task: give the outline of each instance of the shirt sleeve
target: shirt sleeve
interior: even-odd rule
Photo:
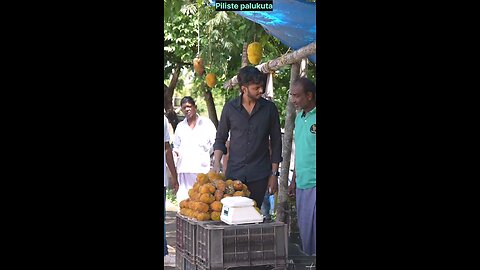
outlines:
[[[177,127],[176,131],[173,137],[173,149],[177,150],[177,152],[179,148],[181,143],[181,130],[180,123]]]
[[[280,126],[280,122],[278,110],[274,103],[272,102],[271,114],[273,119],[272,120],[270,126],[270,135],[272,151],[272,163],[279,163],[283,161],[283,159],[281,155],[282,150],[281,131]]]
[[[209,127],[208,142],[208,148],[210,149],[212,148],[214,143],[215,143],[216,135],[217,130],[216,130],[215,126],[211,120],[209,119],[208,118],[209,123]]]
[[[170,141],[170,137],[168,127],[168,121],[166,117],[164,115],[164,142],[168,142]]]
[[[229,103],[226,103],[222,111],[221,117],[219,122],[217,132],[216,130],[216,135],[215,142],[213,146],[215,151],[216,150],[220,150],[224,153],[222,154],[227,154],[227,149],[225,144],[229,135],[230,126],[229,123],[228,119],[229,115]]]

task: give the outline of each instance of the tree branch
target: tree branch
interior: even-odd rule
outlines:
[[[178,82],[179,77],[180,73],[180,70],[182,65],[181,63],[177,63],[175,68],[174,71],[173,75],[172,80],[171,80],[168,88],[172,90],[175,89],[176,85]]]
[[[316,53],[316,42],[314,42],[293,52],[280,57],[258,65],[255,67],[264,73],[269,73],[279,69],[284,66],[300,61],[304,58],[308,56]],[[234,87],[234,86],[238,84],[237,77],[235,76],[223,84],[224,89],[230,89]]]

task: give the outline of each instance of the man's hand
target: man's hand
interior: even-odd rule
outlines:
[[[179,183],[175,178],[173,185],[174,194],[177,194],[179,187]]]
[[[179,186],[178,180],[178,176],[175,165],[174,161],[171,147],[169,143],[167,142],[165,142],[165,147],[166,163],[170,171],[172,178],[171,176],[171,181],[169,178],[169,184],[172,183],[173,185],[175,195],[178,190]]]
[[[292,181],[288,188],[288,196],[291,197],[295,197],[296,195],[296,171],[294,168],[292,179]]]
[[[180,157],[180,153],[178,151],[174,150],[172,150],[173,157],[177,159],[181,158]]]
[[[179,187],[179,183],[177,178],[178,176],[175,171],[173,175],[172,176],[171,182],[173,187],[174,194],[176,194],[178,191]]]
[[[292,181],[288,188],[288,196],[291,197],[295,197],[296,193],[296,182],[294,181]]]
[[[215,161],[212,167],[211,171],[215,171],[213,172],[218,173],[220,172],[220,166],[219,164],[215,164]]]
[[[270,195],[275,194],[277,192],[278,188],[278,178],[277,176],[271,175],[269,178],[267,188],[269,192]]]
[[[213,172],[218,173],[220,172],[220,161],[223,155],[223,152],[220,150],[214,150],[214,160],[213,165],[211,171],[215,171]]]

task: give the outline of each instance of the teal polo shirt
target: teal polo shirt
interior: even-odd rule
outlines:
[[[316,122],[316,107],[302,117],[303,111],[300,111],[297,115],[295,121],[295,127],[294,131],[295,136],[294,140],[296,149],[295,150],[296,186],[297,189],[307,189],[316,187],[316,133],[317,129]]]

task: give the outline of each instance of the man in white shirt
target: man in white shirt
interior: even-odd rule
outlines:
[[[216,133],[216,128],[209,118],[199,116],[197,113],[197,107],[193,98],[187,96],[181,99],[181,109],[185,116],[184,120],[178,124],[175,133],[173,143],[173,151],[178,154],[177,166],[179,190],[176,196],[178,202],[188,198],[188,190],[192,188],[198,173],[208,173],[210,169],[210,151],[215,141]]]
[[[178,185],[177,174],[174,162],[171,148],[169,143],[170,139],[168,128],[168,121],[164,114],[164,210],[165,208],[166,189],[168,182],[166,168],[167,163],[171,173],[174,191],[176,193],[178,190]],[[168,249],[166,235],[166,226],[164,222],[164,266],[175,266],[175,257],[172,255],[168,255]],[[165,209],[164,211],[164,219],[165,217]]]

